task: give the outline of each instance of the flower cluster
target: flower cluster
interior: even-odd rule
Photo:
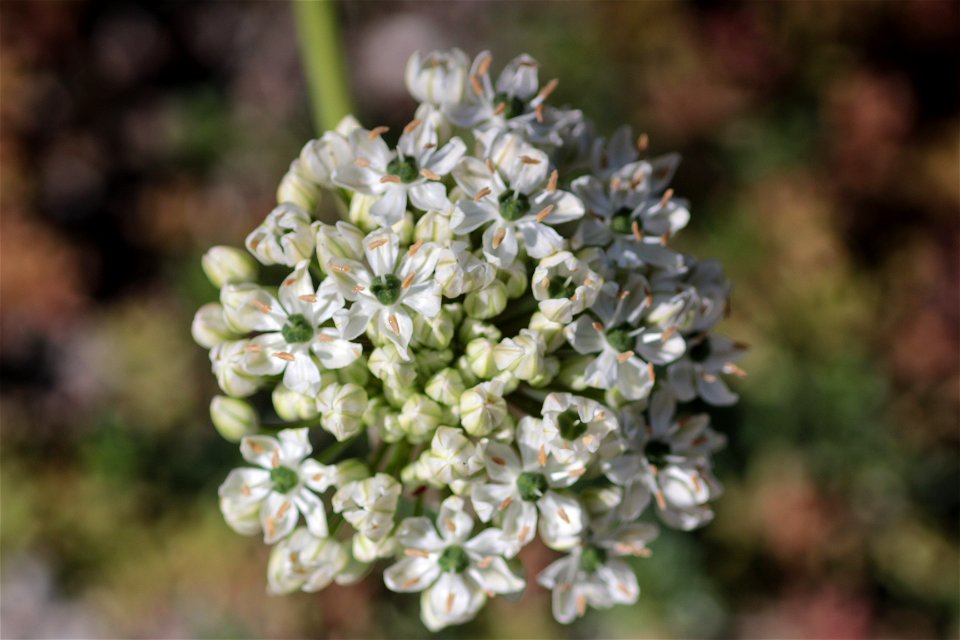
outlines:
[[[431,631],[471,620],[490,597],[521,592],[527,583],[517,554],[536,539],[561,555],[535,578],[552,593],[555,619],[567,624],[591,608],[634,603],[640,593],[631,558],[646,557],[659,522],[685,531],[706,524],[721,487],[711,471],[711,455],[724,444],[703,408],[737,401],[724,377],[743,373],[734,363],[745,348],[712,330],[726,313],[730,286],[719,264],[676,252],[669,241],[689,223],[688,205],[667,187],[679,162],[677,155],[646,158],[647,138],[625,128],[601,138],[581,112],[547,104],[557,82],[540,83],[538,62],[522,54],[493,77],[491,54],[483,52],[472,63],[460,50],[413,55],[406,69],[406,85],[421,105],[391,146],[387,127],[364,128],[351,117],[306,145],[279,184],[277,206],[247,238],[245,248],[214,247],[204,256],[203,269],[220,291],[220,300],[198,310],[192,328],[196,342],[209,349],[213,372],[223,392],[210,404],[213,423],[251,466],[233,470],[219,489],[225,522],[242,535],[261,535],[272,550],[267,579],[272,594],[356,582],[378,565],[389,590],[421,593],[421,618]],[[332,225],[316,219],[320,197],[333,199],[344,219]],[[327,448],[312,459],[313,442]]]

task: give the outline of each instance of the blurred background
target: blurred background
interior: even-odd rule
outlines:
[[[740,405],[714,414],[731,445],[716,458],[727,493],[716,503],[716,522],[695,534],[664,532],[638,567],[642,596],[637,606],[592,613],[573,627],[560,627],[549,616],[549,594],[533,586],[518,605],[496,601],[472,624],[444,631],[444,637],[574,637],[914,638],[957,637],[960,489],[958,260],[959,4],[932,0],[911,2],[345,3],[337,8],[356,112],[365,125],[403,126],[414,109],[401,81],[410,52],[457,45],[471,55],[490,47],[498,67],[524,50],[540,60],[542,78],[560,78],[554,102],[582,107],[606,133],[624,122],[650,134],[652,152],[682,151],[676,191],[692,201],[693,221],[677,240],[682,250],[722,260],[735,284],[733,315],[722,330],[751,345]],[[0,8],[0,191],[2,254],[2,411],[0,580],[2,637],[420,637],[416,597],[389,595],[375,576],[356,586],[282,598],[265,596],[266,548],[227,529],[217,509],[216,487],[240,457],[209,425],[207,403],[216,390],[205,352],[189,338],[193,310],[216,295],[200,270],[199,256],[211,244],[238,244],[272,207],[277,182],[306,140],[314,136],[291,8],[283,2],[98,3],[4,2]],[[552,557],[535,549],[526,557],[531,573]]]

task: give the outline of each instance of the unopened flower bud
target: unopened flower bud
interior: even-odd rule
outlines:
[[[532,387],[541,388],[551,383],[556,377],[560,369],[560,362],[558,358],[550,356],[545,358],[540,373],[532,378],[529,383]]]
[[[551,353],[561,347],[566,343],[566,338],[563,332],[564,324],[553,322],[542,313],[538,311],[532,315],[528,324],[528,328],[539,333],[543,337],[545,344],[545,352]]]
[[[369,357],[367,365],[371,373],[386,384],[403,388],[411,386],[416,379],[416,369],[413,362],[404,360],[400,353],[391,342],[373,350]]]
[[[241,249],[227,246],[213,246],[203,256],[201,262],[204,272],[212,284],[218,288],[228,283],[250,282],[256,279],[258,271],[258,265],[249,253]]]
[[[369,213],[370,207],[380,199],[376,196],[359,193],[355,193],[351,198],[347,218],[349,222],[367,233],[371,232],[379,227],[378,222],[371,217]]]
[[[513,338],[507,338],[494,347],[493,354],[497,369],[511,371],[519,380],[529,381],[541,373],[543,366],[545,346],[543,339],[539,333],[526,329],[522,329],[519,335]]]
[[[563,360],[560,370],[556,379],[558,383],[564,387],[577,391],[583,390],[587,388],[585,372],[587,368],[595,359],[593,355],[575,355]]]
[[[300,170],[300,160],[294,160],[286,174],[282,178],[277,191],[277,204],[288,202],[296,205],[311,214],[315,211],[321,197],[321,189],[319,185],[312,181]]]
[[[354,384],[349,383],[344,385],[336,384],[331,384],[322,390],[317,399],[317,406],[320,411],[322,420],[322,427],[333,435],[339,442],[359,433],[362,428],[362,417],[367,404],[367,395],[364,389]]]
[[[608,486],[590,487],[584,490],[580,495],[586,509],[593,516],[600,516],[609,512],[621,504],[623,497],[623,488],[613,485]]]
[[[455,363],[455,368],[460,374],[466,388],[476,385],[482,381],[474,372],[471,365],[470,360],[467,355],[462,355]]]
[[[497,374],[493,379],[503,385],[503,395],[506,396],[513,392],[518,388],[520,381],[511,371],[504,371]]]
[[[425,442],[430,439],[444,417],[444,413],[439,404],[425,395],[415,394],[410,396],[404,404],[399,417],[400,425],[409,441],[415,443]]]
[[[363,417],[364,424],[375,431],[386,442],[396,442],[404,437],[404,433],[400,426],[398,414],[392,405],[383,396],[375,396],[368,401],[368,405]]]
[[[431,399],[448,406],[458,405],[460,396],[465,389],[465,387],[462,376],[458,370],[451,368],[445,368],[438,372],[429,379],[425,386],[425,392]]]
[[[525,266],[522,261],[517,261],[509,266],[498,268],[497,279],[505,285],[505,291],[509,299],[519,298],[526,291],[528,284],[528,277]]]
[[[373,540],[357,532],[353,538],[352,549],[354,557],[361,562],[373,562],[380,558],[385,558],[393,556],[397,551],[397,545],[395,540],[392,536],[379,540]]]
[[[499,371],[494,358],[494,345],[491,341],[484,339],[478,338],[468,343],[466,349],[466,355],[472,372],[477,376],[484,379],[488,379],[494,377]]]
[[[335,370],[331,373],[335,374],[337,381],[342,384],[351,383],[364,388],[370,380],[370,372],[367,365],[366,358],[361,357],[345,367]]]
[[[426,349],[422,349],[416,352],[416,357],[414,361],[419,380],[424,380],[428,379],[437,372],[449,365],[453,358],[453,352],[449,349],[438,350]]]
[[[465,318],[460,326],[458,337],[462,342],[466,343],[476,338],[484,338],[492,342],[498,342],[502,337],[502,332],[494,325],[471,318]]]
[[[465,391],[460,398],[460,416],[461,424],[468,433],[475,437],[481,437],[490,433],[502,423],[507,413],[506,403],[502,396],[502,386],[497,380],[477,385]]]
[[[362,535],[375,541],[382,540],[388,536],[393,528],[395,514],[402,487],[396,479],[384,473],[378,473],[372,477],[362,480],[348,483],[339,489],[332,498],[333,511],[343,513],[345,519]]]
[[[210,405],[210,414],[213,424],[224,439],[231,442],[239,442],[244,436],[254,434],[259,429],[259,418],[256,411],[250,403],[244,400],[218,395],[213,398]]]
[[[280,418],[288,422],[295,422],[312,419],[319,415],[315,397],[297,392],[290,389],[280,382],[272,392],[272,400],[275,411]]]
[[[265,265],[280,264],[293,267],[302,261],[312,257],[315,246],[315,232],[308,212],[294,203],[284,202],[273,209],[262,223],[247,236],[245,245],[249,252]]]
[[[491,318],[499,314],[506,308],[507,300],[507,288],[501,281],[494,281],[481,289],[468,293],[464,301],[464,309],[467,315],[473,318],[484,320]]]
[[[220,343],[237,338],[238,334],[228,326],[224,317],[223,308],[219,303],[209,303],[200,307],[194,317],[191,327],[191,333],[195,341],[205,348],[210,349]]]
[[[415,315],[413,319],[413,339],[417,341],[424,346],[431,349],[444,349],[449,346],[454,334],[455,324],[451,313],[445,308],[441,308],[440,313],[430,319],[422,314]]]
[[[448,245],[454,235],[451,229],[449,215],[436,211],[430,211],[423,215],[415,225],[414,234],[414,239],[426,242],[434,242],[442,246]]]
[[[421,457],[422,463],[426,468],[430,482],[436,486],[446,485],[457,479],[461,479],[471,476],[483,467],[483,462],[477,454],[475,445],[464,434],[461,429],[449,427],[439,427],[431,440],[431,448]]]
[[[335,486],[340,487],[350,482],[364,479],[371,476],[369,467],[363,462],[355,458],[351,458],[340,462],[335,465],[336,473]]]
[[[262,382],[262,378],[245,373],[243,369],[243,362],[245,350],[250,341],[244,340],[222,342],[212,348],[209,355],[212,365],[212,369],[220,387],[226,394],[232,397],[245,397],[253,394]]]

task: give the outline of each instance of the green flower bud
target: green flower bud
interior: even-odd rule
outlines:
[[[401,428],[410,442],[419,443],[428,441],[443,419],[444,413],[439,404],[425,395],[421,394],[414,394],[407,399],[402,408],[399,418]]]
[[[205,348],[210,349],[223,342],[235,339],[240,336],[229,327],[223,313],[223,307],[218,303],[209,303],[200,307],[194,317],[191,327],[191,333],[196,343]]]
[[[201,262],[203,270],[210,282],[218,288],[222,288],[225,284],[232,283],[252,282],[256,280],[258,272],[258,264],[247,251],[237,248],[225,246],[214,246],[203,255]]]
[[[508,267],[499,267],[497,275],[498,280],[504,284],[507,296],[511,299],[518,298],[526,291],[528,284],[528,277],[525,266],[521,260],[518,260]]]
[[[378,433],[385,442],[396,442],[403,438],[404,434],[400,426],[398,415],[393,406],[381,395],[370,399],[363,417],[364,424]]]
[[[460,374],[466,388],[476,385],[482,381],[473,371],[469,359],[466,355],[462,355],[455,363],[456,369]]]
[[[379,198],[378,196],[356,193],[351,196],[347,218],[351,223],[367,233],[379,228],[379,223],[372,218],[369,213],[370,208]]]
[[[402,407],[404,403],[408,398],[410,393],[411,387],[407,386],[403,387],[389,382],[382,385],[383,396],[391,406],[398,410]]]
[[[368,383],[370,378],[370,374],[365,357],[362,356],[347,366],[333,371],[336,377],[336,381],[342,384],[352,383],[364,388]]]
[[[449,365],[453,358],[453,353],[451,349],[437,350],[423,349],[416,352],[415,364],[419,380],[429,379],[434,374]]]
[[[272,402],[277,415],[286,422],[295,422],[312,419],[319,415],[315,397],[296,392],[279,383],[272,392]]]
[[[393,536],[389,536],[381,540],[375,541],[359,533],[353,536],[352,550],[354,557],[361,562],[372,562],[380,558],[385,558],[393,556],[397,551],[397,544]]]
[[[338,488],[350,482],[364,479],[371,476],[371,472],[368,466],[360,460],[355,458],[351,458],[340,462],[336,464],[336,481],[335,483]]]
[[[560,360],[553,356],[544,358],[543,366],[539,374],[530,380],[529,384],[534,387],[541,388],[546,386],[552,382],[556,377],[560,369]]]
[[[466,354],[471,370],[478,378],[489,379],[495,376],[499,371],[494,359],[494,345],[491,341],[479,338],[467,343]]]
[[[502,337],[502,332],[494,325],[471,318],[465,318],[460,327],[458,337],[462,342],[466,343],[476,338],[484,338],[492,342],[498,342]]]
[[[545,344],[539,333],[523,328],[518,336],[502,340],[493,350],[496,369],[511,371],[519,380],[529,381],[539,375],[543,369]]]
[[[370,372],[385,384],[402,388],[409,387],[415,382],[417,374],[414,363],[404,360],[399,352],[391,342],[373,350],[368,359],[367,365]]]
[[[506,308],[507,300],[507,289],[502,282],[496,280],[485,287],[467,294],[464,300],[464,310],[468,316],[482,320],[491,318],[499,314]]]
[[[516,420],[508,411],[503,421],[488,437],[493,440],[508,444],[514,442],[516,431]],[[505,390],[504,395],[509,395]]]
[[[320,200],[322,188],[310,180],[300,171],[300,160],[294,160],[286,174],[282,178],[277,191],[277,203],[289,202],[298,206],[313,215]]]
[[[429,349],[444,349],[449,346],[455,332],[455,322],[451,314],[446,308],[442,308],[439,314],[430,319],[422,314],[415,314],[413,320],[413,339]]]
[[[546,352],[551,353],[561,347],[566,343],[566,338],[563,332],[564,325],[550,320],[542,313],[538,311],[532,315],[528,325],[528,328],[541,334],[544,340],[546,347]]]
[[[259,419],[256,411],[250,403],[244,400],[218,395],[211,400],[210,407],[210,413],[211,419],[216,429],[225,440],[232,442],[239,442],[244,436],[254,434],[259,428]]]
[[[595,355],[574,355],[563,360],[561,367],[556,379],[557,383],[572,390],[577,391],[585,390],[588,386],[585,381],[585,372],[589,364],[595,360]]]
[[[464,314],[463,305],[459,303],[448,303],[443,305],[443,307],[449,314],[455,326],[460,324],[464,318]]]
[[[431,399],[448,406],[459,405],[459,400],[460,396],[466,388],[461,374],[458,370],[450,368],[445,368],[437,373],[428,380],[425,386],[425,392]]]
[[[454,235],[450,226],[450,217],[443,213],[435,211],[430,211],[423,215],[416,224],[414,231],[414,239],[426,242],[434,242],[442,246],[447,246],[452,239]]]
[[[320,411],[322,421],[321,426],[339,441],[349,438],[359,433],[363,425],[362,417],[367,405],[367,395],[364,389],[354,384],[349,383],[344,385],[336,384],[330,384],[321,391],[317,399],[317,406]]]
[[[623,491],[620,487],[613,485],[607,485],[599,487],[590,487],[585,489],[581,492],[580,497],[584,505],[591,516],[600,516],[609,512],[621,503]]]
[[[493,379],[497,381],[503,385],[503,395],[505,396],[514,392],[518,387],[521,381],[511,372],[505,371],[497,374]]]
[[[503,422],[507,414],[507,406],[502,394],[502,385],[498,382],[492,381],[477,385],[465,391],[460,398],[460,418],[462,427],[472,436],[481,437],[490,433]]]

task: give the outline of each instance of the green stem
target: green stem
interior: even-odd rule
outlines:
[[[336,4],[331,0],[301,0],[294,2],[293,7],[305,76],[310,94],[314,124],[318,132],[334,129],[341,118],[352,112],[349,90],[348,90],[342,53],[343,49],[339,33]]]
[[[386,469],[386,473],[392,476],[396,476],[409,461],[408,459],[412,446],[410,442],[406,440],[401,440],[394,445],[392,453]]]
[[[387,450],[388,446],[386,442],[381,442],[372,453],[369,465],[371,472],[376,473]]]
[[[341,441],[335,442],[322,451],[316,456],[316,460],[322,464],[326,464],[334,460],[357,440],[358,436]]]

